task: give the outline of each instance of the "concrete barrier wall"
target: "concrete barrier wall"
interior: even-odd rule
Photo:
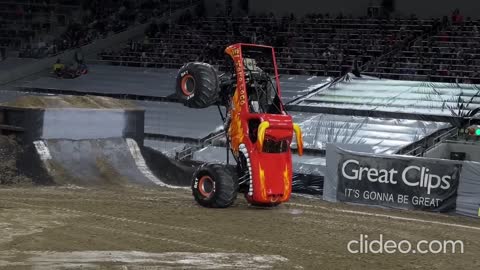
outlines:
[[[98,139],[122,137],[138,139],[140,143],[143,139],[144,115],[143,111],[124,110],[86,109],[46,109],[43,115],[42,139],[70,139],[74,140],[91,139]]]
[[[450,159],[451,152],[462,152],[466,154],[465,160],[480,162],[480,146],[474,142],[466,142],[468,141],[463,142],[447,141],[426,152],[424,157],[437,158],[446,159]]]
[[[480,163],[477,162],[465,161],[463,165],[458,193],[457,197],[456,208],[456,213],[463,215],[469,216],[476,217],[480,218]]]
[[[22,139],[25,144],[38,140],[51,139],[86,140],[87,139],[126,138],[131,138],[135,140],[142,146],[144,138],[144,110],[103,109],[87,109],[64,108],[60,109],[30,109],[16,110],[15,113],[10,115],[18,126],[24,129],[22,135]]]

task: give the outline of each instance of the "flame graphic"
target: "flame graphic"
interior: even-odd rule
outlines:
[[[284,181],[284,189],[283,200],[286,200],[290,192],[291,182],[290,184],[290,179],[289,175],[288,166],[286,165],[283,173]]]
[[[262,197],[265,201],[267,199],[267,195],[265,185],[265,172],[261,166],[260,164],[259,164],[260,188]]]
[[[231,118],[232,116],[231,123],[229,129],[229,133],[231,141],[231,146],[234,152],[238,154],[239,149],[239,145],[243,142],[244,136],[244,135],[241,118],[240,117],[241,106],[240,103],[239,93],[240,92],[236,91],[233,97],[233,102],[231,112]]]

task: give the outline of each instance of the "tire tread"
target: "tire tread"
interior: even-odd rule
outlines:
[[[190,62],[181,67],[178,73],[176,83],[176,89],[177,97],[184,101],[184,103],[187,107],[196,108],[205,108],[213,104],[218,100],[219,90],[219,82],[217,74],[215,69],[210,65],[206,63],[196,62]],[[194,76],[196,83],[197,84],[194,91],[194,96],[190,98],[186,97],[183,93],[180,85],[182,79],[181,74],[187,70],[190,75]]]
[[[235,174],[224,165],[218,164],[204,164],[198,168],[194,175],[192,183],[192,192],[195,199],[199,204],[205,207],[216,208],[225,208],[231,206],[234,202],[236,200],[238,188],[238,182]],[[216,187],[216,191],[212,198],[207,200],[201,197],[196,191],[194,187],[194,183],[195,179],[200,175],[204,175],[207,174],[214,179]]]

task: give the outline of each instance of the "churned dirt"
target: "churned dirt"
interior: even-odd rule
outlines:
[[[240,196],[233,207],[226,209],[206,209],[196,205],[188,190],[159,188],[151,189],[137,187],[97,189],[66,186],[61,187],[0,188],[0,269],[249,269],[476,269],[480,269],[480,221],[476,219],[419,212],[411,212],[327,203],[317,199],[293,197],[291,202],[272,209],[250,208]],[[384,239],[417,241],[422,240],[460,240],[464,242],[464,254],[349,254],[346,247],[349,241],[359,239],[360,234],[367,234],[372,241],[382,234]]]
[[[17,163],[21,154],[22,154],[23,149],[13,137],[0,135],[0,185],[10,185],[15,184],[28,185],[32,183],[31,179],[21,174],[20,173],[17,168]]]
[[[75,108],[108,109],[135,109],[136,107],[134,103],[128,100],[123,100],[105,97],[95,96],[80,96],[63,95],[59,96],[23,96],[1,105],[25,108]]]

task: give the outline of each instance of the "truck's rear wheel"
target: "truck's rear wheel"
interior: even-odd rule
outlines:
[[[215,69],[210,65],[206,63],[194,62],[186,64],[179,70],[176,81],[176,94],[179,99],[184,101],[184,104],[189,107],[196,108],[204,108],[213,104],[218,100],[219,88],[219,80]]]
[[[216,208],[225,208],[231,206],[234,202],[237,196],[238,183],[233,170],[229,170],[225,165],[215,164],[206,164],[199,167],[195,173],[192,183],[192,193],[196,201],[201,205],[205,207]]]

